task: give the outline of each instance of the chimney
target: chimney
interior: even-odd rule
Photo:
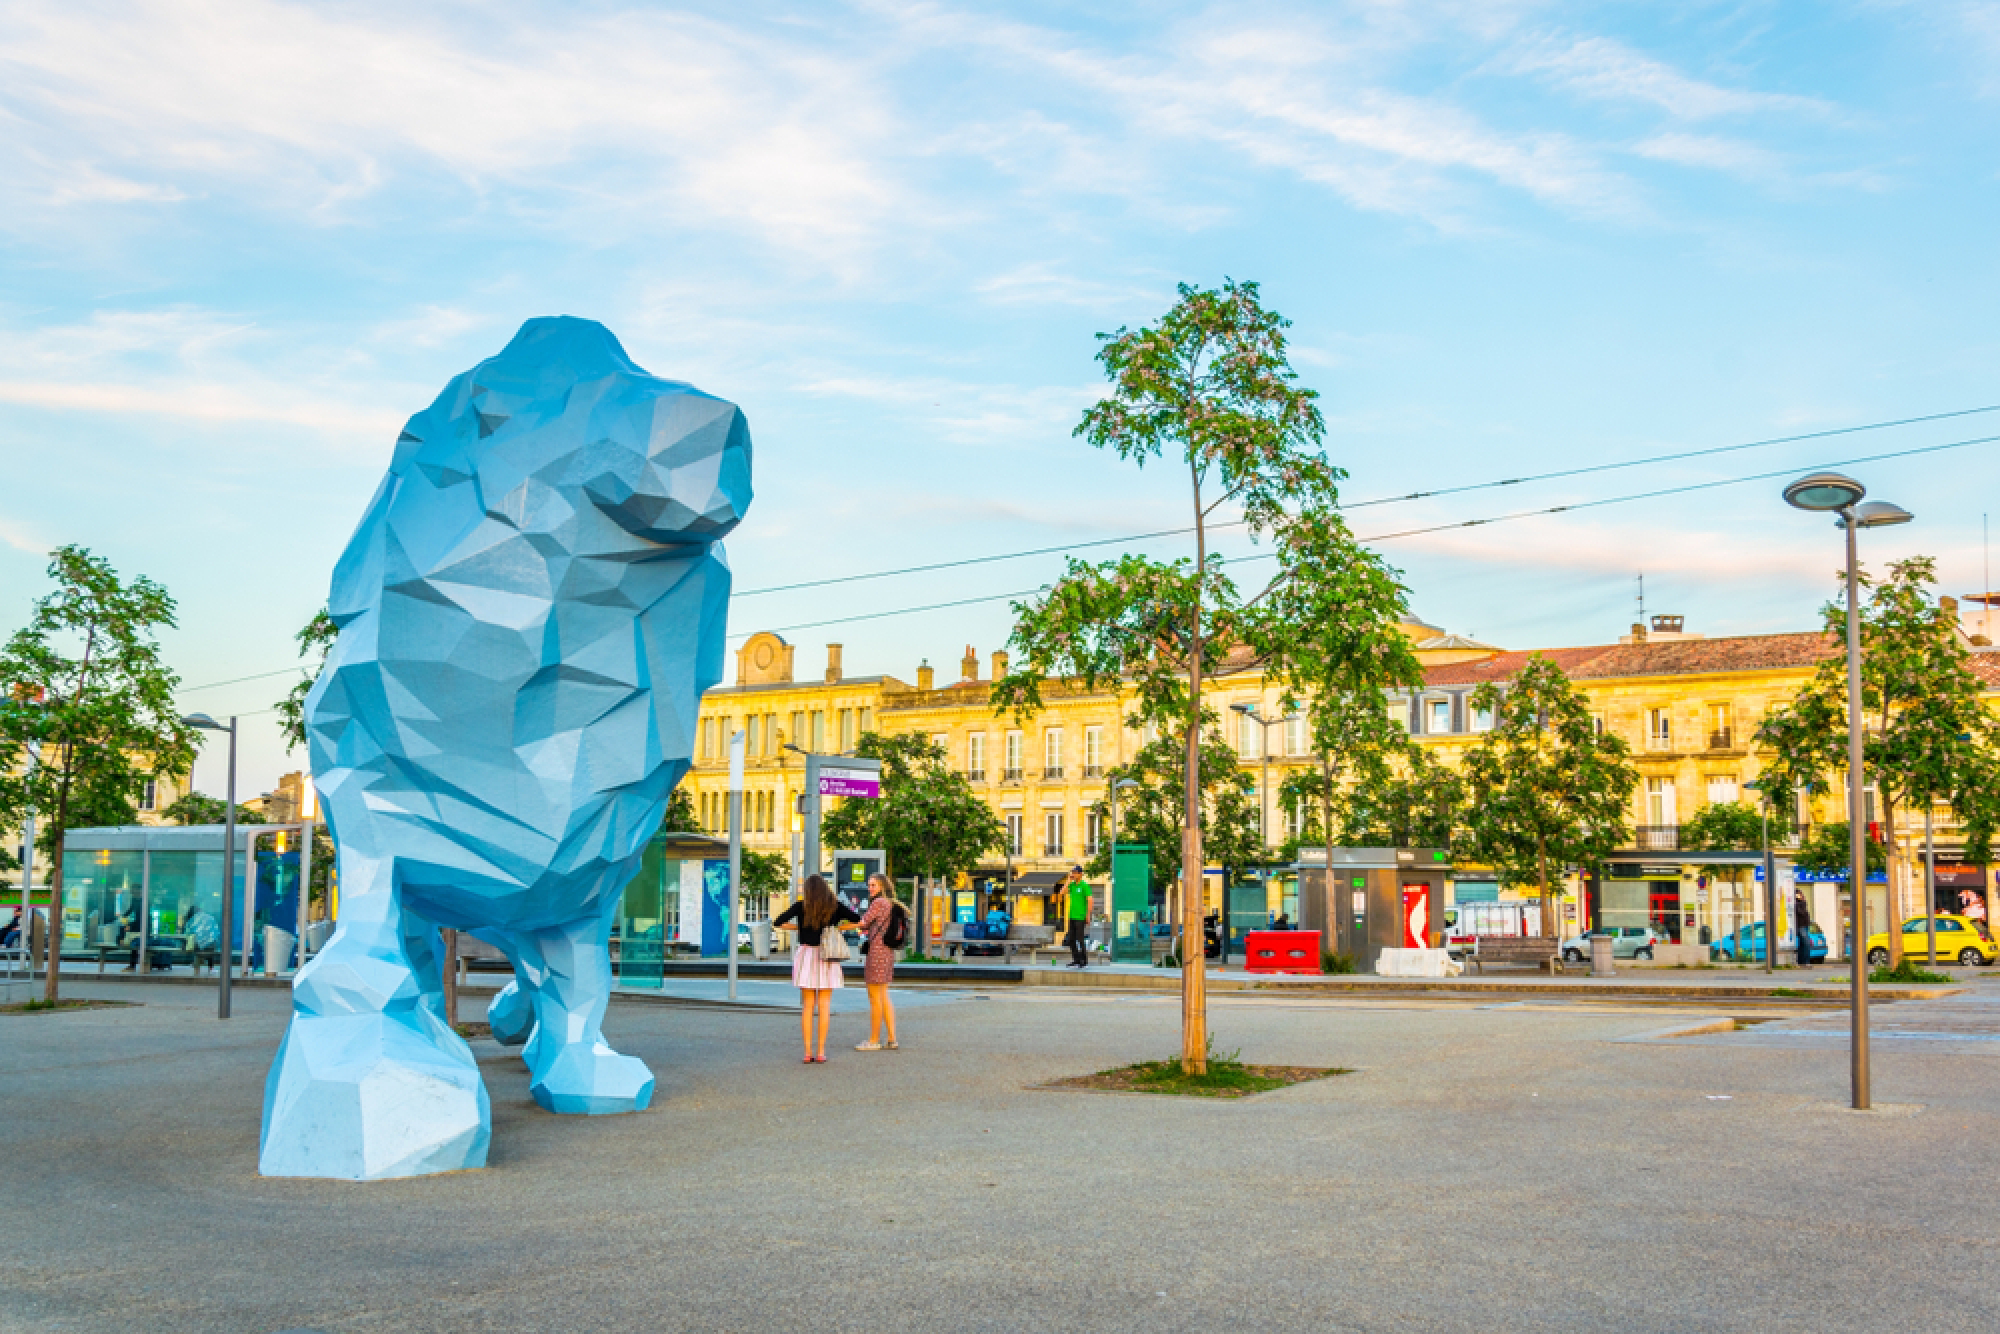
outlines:
[[[1940,609],[1955,616],[1958,612],[1959,604],[1957,597],[1944,596],[1939,599]]]
[[[1006,675],[1008,670],[1009,657],[1005,649],[992,652],[991,658],[993,679],[997,681]]]
[[[963,681],[978,681],[978,667],[976,650],[968,643],[961,665]]]
[[[1647,631],[1643,624],[1636,622],[1631,625],[1631,642],[1638,644],[1646,643]]]
[[[934,688],[934,670],[926,660],[917,668],[917,690],[928,692]]]
[[[825,682],[832,685],[842,680],[842,645],[837,643],[827,644],[827,665],[825,675]]]
[[[1678,635],[1684,632],[1684,616],[1662,614],[1651,617],[1651,632],[1657,634],[1669,634]]]

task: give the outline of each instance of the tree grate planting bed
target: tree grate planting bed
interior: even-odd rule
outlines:
[[[1159,1094],[1232,1099],[1249,1097],[1313,1080],[1350,1073],[1348,1068],[1244,1064],[1236,1061],[1210,1059],[1206,1074],[1186,1075],[1177,1059],[1141,1063],[1038,1085],[1042,1090]]]

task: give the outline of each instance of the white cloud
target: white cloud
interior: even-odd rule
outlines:
[[[1787,174],[1783,160],[1776,154],[1752,144],[1726,137],[1670,132],[1652,136],[1636,145],[1633,151],[1642,156],[1679,165],[1713,170],[1755,181],[1770,183],[1784,179]]]
[[[997,304],[1058,305],[1097,308],[1170,300],[1170,285],[1163,283],[1154,289],[1132,284],[1117,284],[1079,277],[1062,271],[1061,266],[1050,262],[1029,262],[976,284],[974,290]]]
[[[1831,115],[1833,105],[1815,97],[1737,90],[1698,80],[1607,37],[1589,37],[1570,40],[1548,39],[1517,51],[1505,64],[1515,72],[1539,74],[1580,95],[1599,100],[1649,103],[1684,121],[1778,112]]]
[[[561,11],[541,20],[494,7],[460,9],[360,4],[336,9],[271,0],[205,0],[96,6],[21,0],[0,22],[0,97],[23,132],[9,138],[44,161],[85,159],[109,182],[139,171],[179,182],[213,182],[270,203],[335,212],[405,172],[443,169],[476,191],[494,184],[549,186],[548,173],[572,170],[570,207],[591,203],[597,212],[744,227],[807,254],[834,254],[866,238],[905,199],[877,166],[896,130],[860,68],[823,54],[810,29],[797,41],[678,14]],[[45,201],[77,197],[75,187],[36,171]]]

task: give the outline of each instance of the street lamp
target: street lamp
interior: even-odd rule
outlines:
[[[231,1014],[231,987],[233,956],[233,927],[236,873],[235,839],[236,807],[237,719],[233,715],[226,726],[206,714],[196,713],[181,718],[183,724],[194,729],[227,732],[229,739],[224,848],[224,871],[220,918],[219,983],[218,1018],[227,1020]]]
[[[1866,830],[1863,820],[1863,750],[1856,530],[1907,523],[1914,517],[1899,506],[1879,501],[1861,503],[1866,492],[1862,483],[1835,472],[1818,472],[1796,480],[1784,488],[1785,502],[1801,510],[1837,513],[1845,535],[1846,657],[1848,736],[1848,802],[1852,907],[1851,986],[1851,1106],[1858,1111],[1870,1109],[1867,975],[1866,970],[1867,912]],[[1774,947],[1767,922],[1767,952]]]

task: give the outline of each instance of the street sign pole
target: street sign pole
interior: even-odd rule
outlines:
[[[740,917],[740,895],[742,836],[742,811],[745,771],[745,733],[740,729],[731,734],[729,756],[729,889],[728,922],[726,930],[727,972],[727,997],[732,1002],[737,999],[738,969],[738,924]]]

